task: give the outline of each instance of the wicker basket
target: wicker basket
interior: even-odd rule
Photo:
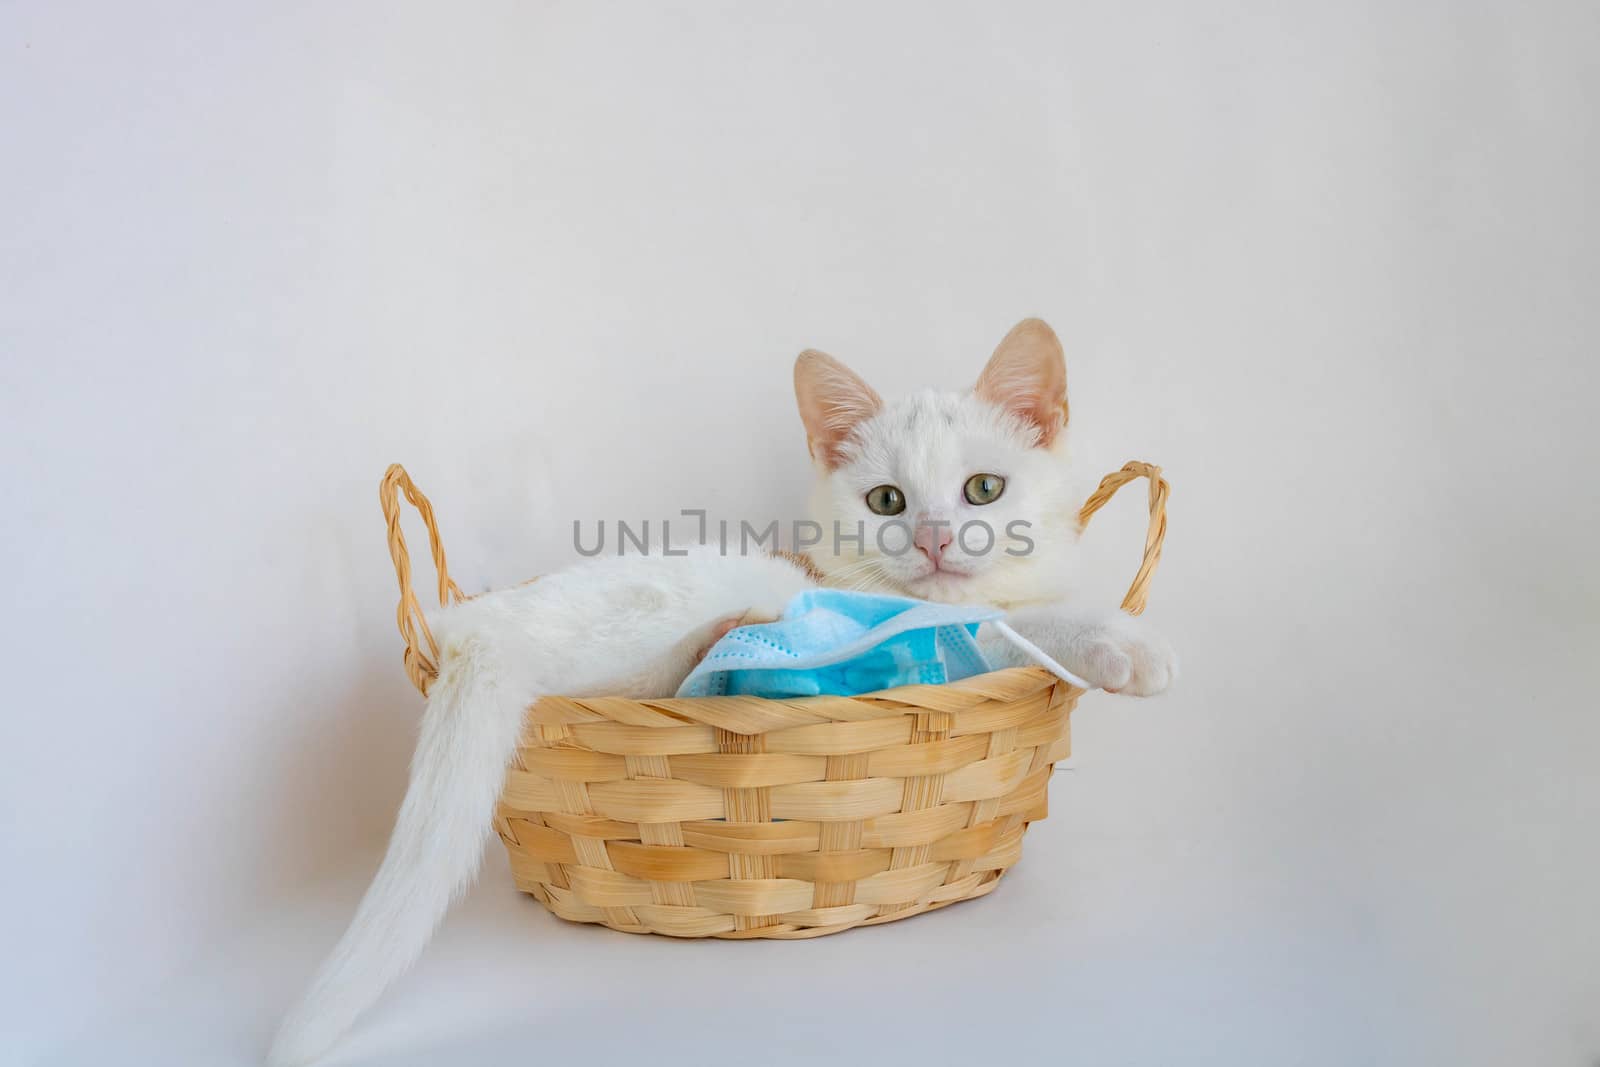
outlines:
[[[1069,754],[1069,715],[1082,691],[1040,668],[1000,670],[946,685],[904,687],[865,695],[778,700],[738,697],[651,700],[547,697],[533,705],[494,820],[517,885],[564,919],[678,937],[805,938],[903,918],[989,893],[1019,856],[1025,827],[1046,815],[1046,789],[1055,762]],[[419,510],[428,532],[441,605],[465,598],[450,577],[430,504],[397,464],[384,475],[380,495],[401,592],[398,617],[408,675],[422,692],[436,673],[437,650],[412,587],[409,557],[399,522],[400,492]],[[1135,461],[1106,477],[1079,512],[1085,522],[1123,485],[1140,476],[1149,479],[1149,520],[1143,562],[1121,607],[1134,615],[1142,610],[1163,543],[1168,486],[1157,467]]]

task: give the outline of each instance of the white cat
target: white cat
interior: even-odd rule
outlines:
[[[324,1052],[420,953],[447,908],[475,877],[526,707],[543,694],[653,696],[672,694],[711,642],[738,622],[776,618],[787,599],[820,579],[828,585],[1007,607],[1009,624],[1074,673],[1107,690],[1147,696],[1164,690],[1177,673],[1170,647],[1141,622],[1113,609],[1070,608],[1062,602],[1075,566],[1077,519],[1064,476],[1065,372],[1060,344],[1046,323],[1026,319],[1005,336],[971,392],[922,391],[888,405],[852,371],[824,354],[807,351],[795,365],[796,394],[818,474],[812,513],[824,536],[803,561],[698,550],[681,557],[639,556],[599,559],[441,611],[431,622],[440,644],[440,672],[431,689],[407,790],[385,858],[346,933],[280,1029],[269,1058],[273,1065],[303,1064]],[[995,666],[1025,665],[1026,656],[985,625],[979,643]]]

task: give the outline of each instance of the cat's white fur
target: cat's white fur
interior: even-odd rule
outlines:
[[[722,554],[706,548],[681,557],[637,556],[591,560],[523,586],[491,593],[439,613],[431,622],[440,644],[440,674],[431,687],[407,791],[384,859],[349,928],[280,1029],[268,1060],[275,1067],[306,1063],[323,1053],[419,954],[449,906],[475,877],[527,706],[546,694],[656,696],[673,693],[707,643],[735,617],[774,618],[790,596],[813,583],[800,568],[782,559]],[[1168,646],[1139,621],[1115,611],[1063,605],[1074,566],[1077,525],[1062,473],[1066,386],[1059,344],[1044,323],[1028,319],[1007,335],[972,393],[921,392],[887,405],[848,369],[820,353],[803,353],[796,367],[797,396],[819,476],[812,509],[827,533],[811,556],[830,584],[1009,607],[1011,625],[1072,670],[1103,688],[1144,695],[1162,691],[1176,674],[1176,662]],[[864,505],[867,489],[892,483],[905,494],[908,516],[962,522],[983,517],[1002,539],[1012,520],[1026,519],[1035,550],[1025,555],[968,553],[952,543],[937,570],[919,549],[897,558],[876,550],[875,529],[883,520]],[[1001,474],[1007,486],[999,499],[980,508],[963,501],[961,487],[973,473]],[[1020,665],[1026,657],[985,627],[978,640],[993,664]],[[862,523],[864,554],[849,541],[835,553],[830,530],[836,519],[851,533]]]

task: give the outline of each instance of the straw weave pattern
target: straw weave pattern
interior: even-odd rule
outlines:
[[[864,696],[777,701],[735,697],[648,701],[546,698],[534,705],[495,820],[517,884],[565,919],[682,937],[808,937],[912,915],[988,892],[1019,856],[1023,829],[1046,812],[1046,786],[1054,762],[1069,753],[1068,714],[1081,692],[1041,670],[1016,668],[942,686],[912,686]]]

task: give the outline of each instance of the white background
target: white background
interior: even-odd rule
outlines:
[[[560,925],[510,888],[501,853],[417,969],[361,1023],[339,1063],[778,1062],[827,1053],[840,1062],[1592,1065],[1600,1055],[1597,494],[1597,8],[1588,3],[1107,3],[11,5],[0,6],[0,528],[5,566],[0,1060],[13,1063],[247,1064],[354,907],[398,804],[420,704],[402,673],[376,485],[386,463],[402,460],[437,504],[457,578],[474,591],[567,563],[573,518],[794,514],[808,476],[789,365],[809,345],[851,362],[883,391],[967,384],[1015,319],[1043,315],[1064,338],[1083,488],[1129,457],[1164,463],[1173,482],[1171,533],[1150,614],[1179,644],[1188,673],[1170,696],[1144,704],[1092,694],[1075,717],[1076,754],[1013,877],[988,899],[924,919],[807,944],[683,944]],[[1089,530],[1098,595],[1111,597],[1135,566],[1143,497],[1134,487]]]

